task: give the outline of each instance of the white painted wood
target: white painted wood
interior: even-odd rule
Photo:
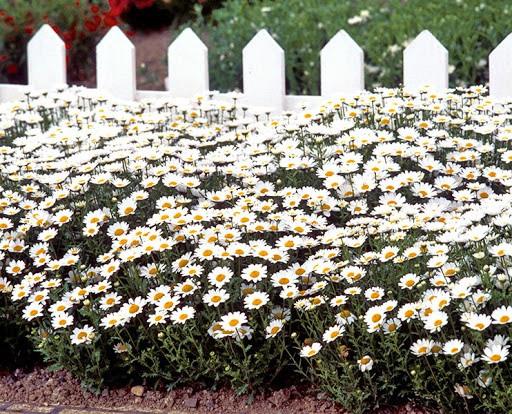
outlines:
[[[404,89],[411,91],[415,91],[427,85],[431,87],[431,89],[439,91],[448,87],[448,50],[427,30],[423,30],[403,52],[403,73]]]
[[[0,84],[0,102],[7,102],[16,100],[24,98],[26,93],[27,93],[34,89],[28,85],[6,84]]]
[[[243,86],[246,102],[250,105],[270,107],[278,111],[283,109],[285,92],[285,58],[284,51],[265,29],[261,29],[243,49]]]
[[[284,52],[266,30],[260,30],[243,51],[244,93],[237,98],[238,105],[248,105],[276,110],[301,108],[304,103],[319,106],[327,97],[352,94],[364,89],[364,52],[345,31],[339,31],[321,51],[321,66],[322,96],[298,96],[285,94],[285,73]],[[138,100],[151,98],[162,99],[173,97],[188,99],[209,89],[208,78],[208,50],[191,29],[184,30],[168,49],[170,77],[166,77],[166,89],[172,91],[136,91],[135,47],[116,26],[103,39],[97,46],[97,73],[99,93],[109,93],[115,97],[127,100]],[[66,83],[66,56],[64,43],[49,25],[44,25],[28,43],[28,69],[29,85],[16,85],[0,84],[0,103],[21,98],[31,90],[53,89]],[[426,85],[439,90],[448,87],[448,52],[429,31],[424,31],[404,50],[404,87],[412,92]],[[509,34],[489,56],[490,96],[497,98],[512,98],[512,34]],[[219,98],[232,99],[229,94],[218,94]]]
[[[299,109],[304,105],[318,107],[326,102],[326,98],[322,96],[302,95],[286,95],[284,98],[284,110],[294,110]],[[0,84],[0,102],[7,102],[25,98],[25,94],[33,90],[29,85],[6,84]],[[142,90],[137,90],[135,96],[135,100],[139,101],[147,99],[172,99],[168,91]],[[221,93],[216,95],[216,99],[228,102],[232,102],[231,93]],[[239,108],[245,102],[244,97],[242,94],[237,100]],[[97,91],[94,87],[91,91]]]
[[[305,104],[308,108],[313,107],[318,107],[326,102],[326,98],[323,96],[301,95],[285,95],[285,101],[284,110],[296,110],[301,109]]]
[[[145,90],[138,90],[136,91],[135,100],[140,101],[146,99],[165,99],[165,98],[169,99],[170,97],[169,92],[167,91]]]
[[[495,98],[512,98],[512,32],[489,54],[489,95]]]
[[[100,91],[105,92],[117,98],[125,100],[131,100],[135,99],[136,85],[135,47],[119,28],[116,26],[111,28],[96,47],[97,65],[97,87]]]
[[[50,89],[66,84],[66,54],[65,45],[63,41],[48,24],[44,24],[31,39],[28,43],[27,48],[28,82],[31,87],[35,89]]]
[[[195,95],[204,93],[209,90],[208,53],[208,49],[191,28],[186,28],[172,43],[168,49],[168,67],[169,81],[168,88],[172,95],[178,97],[192,97]]]
[[[364,89],[364,52],[354,40],[344,30],[340,30],[324,47],[321,52],[321,96],[352,95]]]

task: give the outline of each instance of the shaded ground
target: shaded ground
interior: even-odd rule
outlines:
[[[138,31],[129,39],[134,43],[136,50],[137,84],[137,89],[142,90],[165,90],[164,80],[167,75],[167,49],[175,35],[174,29],[165,29],[158,31],[146,32]]]
[[[254,401],[249,405],[247,396],[236,396],[234,392],[227,389],[215,390],[196,389],[192,387],[185,387],[170,391],[157,391],[139,386],[105,390],[99,396],[83,391],[78,381],[64,371],[50,372],[44,369],[36,369],[30,372],[16,371],[12,373],[0,373],[0,413],[15,412],[44,412],[54,414],[74,414],[92,412],[129,412],[133,413],[146,412],[175,414],[186,413],[203,414],[207,413],[228,414],[232,413],[255,414],[269,413],[292,414],[308,413],[347,414],[345,410],[328,400],[326,395],[308,387],[290,387],[255,396]],[[397,408],[377,410],[375,414],[425,414],[427,412],[409,405]]]

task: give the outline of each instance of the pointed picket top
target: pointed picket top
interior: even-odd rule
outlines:
[[[348,33],[341,29],[324,47],[321,52],[321,92],[322,96],[349,95],[359,92],[364,89],[364,53],[360,46],[356,43]]]
[[[168,49],[168,69],[169,81],[168,88],[173,96],[190,98],[195,95],[203,93],[209,90],[208,51],[206,46],[194,32],[191,28],[185,28],[180,34],[172,43]]]
[[[97,87],[100,91],[104,91],[117,98],[125,100],[131,100],[135,99],[136,85],[135,47],[120,29],[114,25],[103,38],[96,47],[97,63]]]
[[[35,89],[50,89],[56,86],[66,84],[66,51],[64,42],[48,24],[44,24],[31,39],[28,43],[27,48],[28,82],[31,87]]]
[[[285,57],[283,49],[279,45],[266,30],[261,29],[243,49],[243,85],[245,102],[251,105],[270,107],[278,111],[282,110],[284,105],[285,87]]]
[[[489,95],[495,98],[512,98],[512,32],[489,54]]]
[[[448,51],[428,30],[424,30],[415,38],[403,52],[403,79],[405,90],[416,91],[427,85],[434,90],[440,90],[448,88]]]

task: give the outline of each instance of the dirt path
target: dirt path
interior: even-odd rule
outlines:
[[[211,414],[309,414],[313,413],[332,414],[349,414],[345,410],[328,399],[327,395],[310,387],[294,386],[255,395],[251,403],[246,396],[237,396],[232,390],[224,388],[216,390],[206,389],[199,387],[182,387],[169,391],[164,389],[156,390],[140,385],[105,390],[99,395],[86,392],[80,387],[80,382],[64,371],[49,372],[45,369],[40,368],[27,372],[19,370],[0,373],[0,414],[15,413],[80,414],[79,413],[113,414],[126,413]],[[427,414],[427,412],[408,404],[399,407],[380,409],[373,414]]]
[[[0,408],[2,401],[11,403],[10,408],[3,408],[4,412],[12,412],[20,404],[29,404],[20,412],[40,412],[66,414],[75,414],[81,412],[96,412],[89,409],[100,407],[105,413],[107,409],[128,412],[134,413],[143,412],[190,413],[200,414],[213,413],[217,414],[240,413],[248,414],[267,413],[297,414],[319,412],[329,414],[341,414],[346,412],[327,399],[325,395],[309,388],[292,387],[254,396],[253,402],[249,403],[247,396],[238,396],[230,389],[211,390],[198,387],[182,387],[169,391],[163,389],[157,390],[141,385],[104,390],[101,394],[97,395],[83,391],[78,381],[65,371],[50,372],[45,369],[35,369],[29,372],[19,370],[9,373],[0,374]],[[79,411],[65,411],[68,407],[80,407]]]
[[[162,413],[171,414],[185,414],[185,412],[173,410],[169,411],[157,410],[142,410],[144,411],[137,410],[135,411],[131,408],[119,409],[113,410],[106,408],[91,408],[69,407],[59,406],[61,407],[27,404],[16,403],[14,404],[0,404],[0,414],[13,414],[17,413],[30,414],[96,414],[146,414],[151,413],[158,414]]]
[[[167,75],[167,49],[174,34],[174,29],[165,29],[160,31],[150,32],[137,32],[129,38],[134,44],[136,48],[137,87],[140,90],[165,90],[164,80]]]

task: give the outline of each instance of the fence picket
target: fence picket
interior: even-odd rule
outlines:
[[[243,49],[243,82],[244,94],[240,101],[245,104],[268,107],[274,110],[291,109],[307,103],[317,106],[322,98],[340,95],[351,95],[364,89],[364,50],[342,29],[321,49],[321,96],[306,96],[286,95],[285,70],[285,52],[266,30],[262,28]],[[170,95],[181,98],[188,98],[209,91],[208,48],[190,28],[185,29],[168,48],[168,64],[169,76],[166,80],[166,89],[171,92],[159,91],[136,91],[135,47],[118,27],[113,27],[97,46],[97,88],[118,98],[129,100]],[[0,84],[0,102],[4,102],[21,96],[29,90],[53,89],[66,83],[66,55],[65,44],[49,25],[45,23],[27,44],[28,85]],[[437,91],[448,87],[448,50],[427,30],[423,30],[403,52],[403,81],[405,89],[414,92],[427,84]],[[512,32],[489,55],[489,95],[495,98],[512,98]]]
[[[499,98],[512,98],[512,32],[489,54],[489,93],[492,97]]]
[[[243,84],[245,103],[252,105],[272,107],[275,110],[282,110],[284,106],[285,86],[285,57],[283,49],[279,45],[266,30],[261,29],[243,49]]]
[[[65,45],[63,41],[48,24],[44,24],[29,41],[27,47],[28,82],[29,86],[35,89],[51,89],[58,85],[66,84],[66,54]]]
[[[132,100],[135,98],[136,88],[135,47],[119,28],[116,26],[111,28],[99,43],[96,48],[97,62],[97,86],[99,90],[104,91],[117,98],[128,100]]]
[[[426,85],[428,85],[435,90],[440,90],[448,87],[448,50],[427,30],[423,30],[403,52],[403,80],[405,89],[412,91],[416,91]]]
[[[191,97],[197,94],[203,93],[209,90],[208,53],[208,49],[191,28],[186,28],[172,43],[168,49],[168,63],[169,89],[172,95],[178,97]]]
[[[346,94],[354,94],[364,89],[364,52],[354,40],[344,30],[340,30],[324,47],[321,52],[321,96],[330,96]]]

